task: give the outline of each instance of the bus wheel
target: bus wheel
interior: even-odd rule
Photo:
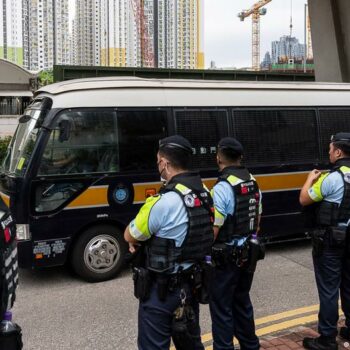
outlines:
[[[73,268],[77,274],[87,281],[94,282],[104,281],[116,276],[120,271],[123,265],[124,257],[127,251],[127,246],[120,231],[113,226],[105,225],[100,225],[88,229],[80,236],[76,242],[72,252],[71,260]]]

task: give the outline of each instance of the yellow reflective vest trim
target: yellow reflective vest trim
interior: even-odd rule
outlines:
[[[176,185],[175,188],[177,190],[182,194],[184,195],[189,194],[192,190],[185,186],[179,183],[179,184]]]
[[[308,193],[311,199],[315,202],[319,202],[323,200],[323,198],[324,198],[321,190],[322,184],[324,180],[330,173],[324,173],[326,174],[322,174],[318,179],[311,187],[308,191]]]
[[[149,229],[149,219],[150,213],[153,207],[160,199],[160,195],[147,198],[145,204],[141,208],[138,213],[135,219],[130,223],[129,228],[130,233],[133,238],[139,241],[143,241],[147,240],[151,237],[151,233]]]
[[[225,216],[222,214],[215,208],[214,211],[214,226],[220,227],[223,226],[225,220]]]

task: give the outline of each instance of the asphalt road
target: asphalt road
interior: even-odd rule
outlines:
[[[14,320],[23,328],[24,349],[66,350],[71,349],[79,350],[116,349],[131,350],[136,349],[137,324],[137,301],[133,296],[132,284],[130,271],[126,270],[115,279],[104,283],[92,284],[80,280],[64,268],[53,268],[38,271],[20,270],[20,285],[14,310]],[[260,263],[257,270],[251,294],[255,310],[255,317],[258,318],[272,314],[318,303],[313,271],[312,266],[310,242],[285,243],[268,247],[266,259]],[[211,324],[207,305],[201,307],[201,325],[203,334],[211,332]]]

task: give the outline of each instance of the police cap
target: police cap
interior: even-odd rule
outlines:
[[[159,149],[169,148],[181,150],[191,154],[193,153],[191,144],[190,143],[187,139],[180,135],[174,135],[161,139],[159,142]]]
[[[349,142],[350,144],[350,133],[346,132],[341,132],[331,136],[331,142]]]
[[[218,146],[219,149],[229,149],[233,151],[238,154],[242,155],[243,153],[243,147],[241,143],[236,139],[232,137],[225,137],[220,140]]]

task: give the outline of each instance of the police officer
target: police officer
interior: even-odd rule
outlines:
[[[332,170],[323,174],[318,170],[311,171],[300,193],[300,203],[304,206],[311,206],[311,212],[314,218],[313,231],[313,258],[316,281],[320,302],[320,307],[318,321],[318,331],[320,335],[318,338],[304,338],[303,345],[306,349],[331,350],[339,349],[336,342],[337,330],[339,287],[341,294],[342,307],[346,318],[346,327],[341,328],[340,335],[350,341],[349,329],[350,324],[350,244],[347,230],[350,220],[350,133],[343,132],[332,136],[329,148],[329,158],[333,166]]]
[[[135,218],[125,230],[124,236],[132,252],[141,241],[145,247],[145,264],[143,269],[134,269],[134,281],[141,281],[149,278],[149,292],[143,293],[145,288],[135,284],[135,291],[140,300],[138,323],[138,348],[142,350],[162,350],[169,349],[171,336],[175,337],[172,326],[175,322],[174,313],[181,319],[185,304],[190,314],[186,313],[188,322],[192,322],[191,329],[187,329],[187,346],[180,349],[204,349],[200,338],[199,315],[199,306],[194,296],[193,276],[195,267],[204,260],[206,255],[210,254],[213,241],[212,214],[212,204],[210,194],[204,187],[198,174],[188,171],[192,154],[192,147],[188,140],[178,135],[174,135],[161,140],[157,157],[158,171],[166,183],[159,195],[148,198]]]
[[[9,311],[13,306],[15,300],[18,281],[18,268],[17,255],[16,232],[15,223],[7,207],[0,197],[0,321],[3,319],[9,321]],[[13,324],[10,330],[0,326],[0,349],[15,350],[23,349],[21,329],[17,324]]]
[[[231,137],[221,139],[218,145],[217,162],[221,175],[212,191],[215,211],[214,231],[215,239],[212,257],[216,266],[214,274],[213,286],[210,304],[210,309],[212,320],[213,346],[214,350],[234,350],[233,336],[237,337],[241,350],[259,350],[259,340],[255,333],[253,310],[249,294],[253,279],[253,269],[248,269],[249,257],[249,236],[257,234],[261,210],[261,194],[255,179],[241,163],[243,152],[243,148],[240,142]]]

